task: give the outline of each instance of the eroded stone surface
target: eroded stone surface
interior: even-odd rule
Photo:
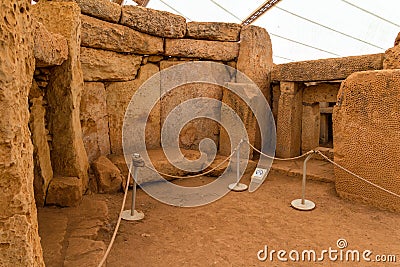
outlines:
[[[399,178],[400,168],[399,162],[400,158],[400,151],[398,147],[400,140],[399,116],[400,112],[400,70],[384,70],[378,71],[359,72],[352,75],[343,82],[338,95],[338,105],[334,106],[333,121],[333,138],[335,151],[334,156],[335,162],[369,181],[395,193],[400,194]],[[399,211],[400,203],[398,198],[351,175],[336,167],[335,172],[335,184],[337,193],[345,198],[362,201],[382,208]]]
[[[68,48],[67,41],[62,35],[58,34],[54,34],[48,31],[39,21],[33,20],[34,51],[34,55],[36,60],[36,67],[46,67],[55,65],[59,65],[67,59],[68,53]]]
[[[94,171],[96,177],[98,188],[99,193],[114,193],[120,191],[121,187],[122,178],[121,173],[117,167],[105,156],[102,156],[93,162],[92,167]]]
[[[400,45],[397,45],[385,51],[383,65],[383,69],[399,69],[400,67]]]
[[[81,16],[82,22],[81,44],[82,46],[127,53],[145,54],[148,55],[163,53],[163,39],[161,38],[142,33],[121,25],[106,22],[87,16],[83,15]]]
[[[51,205],[57,205],[63,207],[78,206],[82,198],[83,192],[83,186],[81,181],[76,177],[54,177],[51,181],[49,185],[46,200],[46,204]]]
[[[93,162],[97,158],[102,155],[108,155],[110,152],[109,129],[108,122],[108,118],[106,102],[106,91],[103,83],[95,82],[85,82],[81,100],[80,118],[82,130],[83,140],[88,157],[89,162]]]
[[[61,66],[57,66],[52,69],[49,75],[50,79],[47,89],[48,113],[48,128],[52,136],[51,151],[51,158],[54,175],[68,177],[78,177],[81,181],[83,188],[86,189],[88,184],[88,161],[82,138],[82,132],[79,118],[80,114],[80,105],[81,95],[83,88],[83,79],[80,61],[80,8],[76,3],[70,2],[46,2],[44,1],[32,6],[33,13],[36,19],[42,23],[49,31],[63,35],[68,40],[68,47],[69,51],[68,58]]]
[[[135,79],[136,75],[141,63],[142,58],[141,56],[120,54],[115,52],[81,47],[81,60],[83,73],[83,77],[85,81],[127,81]]]
[[[201,58],[220,61],[230,61],[235,59],[238,57],[239,49],[239,43],[201,40],[185,39],[165,39],[165,55],[170,56],[180,57],[197,58]]]
[[[33,40],[31,23],[31,2],[26,0],[20,1],[12,0],[0,2],[0,38],[1,42],[0,51],[0,173],[0,265],[7,266],[44,266],[38,231],[37,214],[34,198],[33,182],[34,178],[33,171],[33,150],[28,127],[29,116],[28,105],[28,97],[34,71]]]
[[[138,89],[146,80],[159,71],[158,65],[152,64],[146,64],[140,68],[140,69],[137,79],[127,82],[116,82],[108,83],[106,87],[107,103],[107,110],[109,118],[110,140],[112,154],[122,154],[122,130],[123,122],[126,110],[131,99]],[[148,130],[145,134],[146,142],[149,148],[160,147],[160,106],[156,105],[148,118],[148,124],[147,122]],[[136,132],[137,136],[132,136],[132,142],[136,142],[137,138],[141,138],[142,133]],[[154,86],[159,87],[159,83]]]
[[[53,178],[53,172],[51,164],[50,153],[50,149],[48,143],[48,131],[46,128],[46,123],[45,119],[46,111],[44,104],[43,97],[42,96],[30,99],[31,106],[30,109],[30,120],[29,125],[32,136],[32,140],[34,147],[34,188],[36,204],[43,207],[45,199],[47,188],[51,179]],[[36,90],[39,90],[35,81],[32,87],[36,87]]]
[[[122,6],[122,12],[121,19],[120,23],[127,26],[139,31],[153,35],[162,37],[175,38],[181,38],[185,36],[186,30],[186,22],[185,18],[165,11],[160,11],[142,7],[138,6]]]
[[[239,24],[234,23],[212,22],[187,22],[187,31],[186,36],[192,38],[197,39],[201,39],[221,41],[230,41],[234,42],[239,41],[239,38],[241,27]]]
[[[56,0],[59,1],[72,1],[77,3],[81,9],[82,13],[107,21],[118,23],[120,19],[121,15],[121,6],[108,0]]]

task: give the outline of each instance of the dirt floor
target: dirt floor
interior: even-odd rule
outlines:
[[[292,209],[289,202],[300,197],[301,179],[278,174],[270,174],[262,186],[255,193],[243,192],[231,192],[221,199],[206,206],[194,208],[182,208],[165,205],[155,200],[142,191],[138,189],[137,208],[145,213],[145,219],[139,222],[122,222],[114,245],[107,261],[107,266],[246,266],[400,266],[400,214],[383,211],[369,206],[340,199],[336,194],[333,183],[308,181],[307,198],[314,201],[317,206],[314,211],[303,212]],[[107,232],[102,227],[102,234],[98,236],[107,245],[117,218],[123,193],[114,195],[94,195],[85,197],[105,202],[109,210],[107,215],[110,219]],[[264,249],[268,246],[268,256],[272,250],[284,250],[288,253],[280,256],[289,260],[285,263],[279,260],[275,251],[272,260],[259,261],[257,254],[262,258],[265,254],[259,251]],[[186,186],[210,182],[212,178],[176,180],[175,183]],[[347,250],[360,250],[360,262],[345,263]],[[55,228],[46,229],[49,222],[42,219],[40,223],[42,239],[48,240]],[[379,263],[375,261],[377,255],[396,255],[397,263]],[[308,261],[308,256],[302,261],[303,250],[315,250],[318,262]],[[331,252],[332,259],[338,256],[336,261],[329,259],[329,254],[324,253],[324,260],[318,261],[321,257],[321,251],[330,249],[343,252]],[[341,250],[337,246],[338,239],[346,239],[347,247]],[[362,253],[366,250],[372,250],[372,255],[366,255],[372,262],[364,262]],[[291,252],[292,259],[296,259],[296,250],[299,254],[299,262],[294,263],[287,255]],[[58,209],[59,212],[72,216],[71,209]],[[45,256],[54,249],[43,244]],[[39,218],[50,209],[39,209]],[[52,258],[47,256],[47,266],[58,266],[48,261]],[[69,226],[66,231],[67,235],[74,227]],[[85,208],[79,208],[82,214],[86,213]],[[90,220],[90,216],[80,215],[85,219]],[[63,247],[63,258],[68,248]],[[342,253],[344,261],[339,261]]]

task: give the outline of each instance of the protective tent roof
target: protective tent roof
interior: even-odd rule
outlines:
[[[378,53],[382,53],[387,49],[393,46],[394,41],[400,29],[400,17],[397,12],[400,8],[400,0],[282,0],[252,24],[266,28],[270,35],[273,47],[274,62],[278,64],[287,62]],[[229,22],[241,23],[266,0],[190,0],[150,0],[147,7],[167,11],[185,16],[188,21]],[[136,4],[131,0],[125,0],[124,4]]]

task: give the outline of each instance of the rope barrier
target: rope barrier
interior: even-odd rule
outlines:
[[[262,152],[256,148],[247,140],[246,141],[247,143],[251,148],[259,153],[264,156],[271,159],[282,161],[287,161],[299,159],[304,157],[310,154],[312,154],[316,152],[313,150],[311,150],[299,156],[288,158],[279,158],[272,156],[266,154]]]
[[[346,172],[367,183],[379,189],[383,190],[383,191],[392,195],[396,197],[400,198],[400,195],[384,188],[358,175],[343,167],[330,159],[320,151],[316,150],[315,152],[334,165]]]
[[[123,200],[120,211],[116,226],[115,227],[112,237],[105,253],[103,257],[98,266],[98,267],[102,267],[104,264],[110,252],[116,237],[117,232],[118,232],[122,217],[122,213],[123,213],[126,201],[128,191],[129,187],[130,176],[132,168],[133,162],[134,161],[132,161],[129,168],[126,184]]]

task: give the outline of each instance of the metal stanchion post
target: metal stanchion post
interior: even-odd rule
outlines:
[[[136,181],[138,177],[138,167],[142,167],[144,166],[144,162],[142,158],[141,158],[139,154],[135,153],[132,157],[132,164],[134,168],[133,171],[133,183],[132,196],[131,209],[123,211],[122,214],[121,218],[125,220],[131,221],[135,221],[140,220],[144,218],[144,214],[135,210],[136,193],[137,185]]]
[[[315,204],[314,202],[305,199],[306,181],[306,167],[307,161],[311,158],[313,154],[311,154],[307,156],[308,157],[304,160],[303,167],[303,171],[302,190],[302,197],[303,198],[294,200],[291,202],[291,206],[295,209],[303,211],[308,211],[314,209],[316,205]]]
[[[236,152],[237,160],[237,170],[236,168],[237,182],[235,183],[229,184],[228,188],[233,191],[239,192],[247,190],[248,186],[239,182],[240,178],[240,149],[243,142],[243,139],[242,139],[239,144]]]

